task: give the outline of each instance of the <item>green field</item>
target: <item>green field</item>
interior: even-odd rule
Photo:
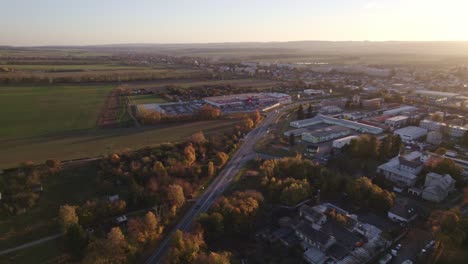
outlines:
[[[252,88],[269,89],[274,86],[279,84],[281,82],[264,79],[245,78],[243,79],[237,79],[215,80],[206,80],[202,81],[196,80],[169,80],[153,81],[137,83],[128,84],[135,88],[161,88],[165,87],[169,85],[174,85],[178,87],[185,88],[195,87],[209,85],[230,85],[236,87],[246,88],[250,87]]]
[[[129,96],[129,97],[131,104],[143,104],[162,103],[167,103],[168,101],[161,97],[157,96],[153,94],[148,94],[144,95],[135,95]]]
[[[106,96],[114,87],[113,85],[51,85],[49,86],[0,86],[0,103],[3,111],[0,112],[1,127],[0,130],[0,141],[35,136],[94,128],[96,125],[98,115]]]
[[[119,70],[123,70],[142,69],[149,67],[142,66],[120,65],[107,64],[97,65],[93,64],[89,65],[88,64],[78,65],[23,65],[11,65],[8,64],[4,65],[0,65],[0,68],[6,68],[23,71],[61,71],[59,70],[68,71],[98,71]]]
[[[175,142],[184,140],[195,132],[202,131],[207,135],[231,130],[234,125],[239,121],[235,119],[223,120],[202,121],[187,123],[177,123],[144,128],[89,129],[77,132],[63,133],[55,135],[33,137],[13,140],[3,141],[0,150],[0,168],[16,167],[20,162],[28,160],[40,163],[50,158],[54,158],[62,160],[89,157],[93,157],[127,149],[137,149],[150,145],[154,145],[167,142]]]
[[[35,206],[21,215],[10,217],[5,220],[0,220],[0,249],[6,249],[14,247],[52,235],[60,233],[59,228],[55,220],[58,214],[58,209],[60,205],[67,204],[80,204],[96,196],[96,185],[94,181],[97,176],[98,166],[98,162],[92,162],[85,165],[69,167],[55,175],[49,176],[42,182],[44,190]]]

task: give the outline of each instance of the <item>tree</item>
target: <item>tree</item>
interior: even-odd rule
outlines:
[[[443,155],[446,154],[447,150],[446,148],[441,148],[443,147],[439,148],[434,152],[439,155]]]
[[[253,120],[251,118],[247,117],[243,119],[242,123],[244,128],[248,130],[252,129],[254,126],[255,125]]]
[[[215,119],[220,117],[221,115],[221,110],[218,108],[214,107],[210,105],[205,105],[200,108],[199,107],[198,114],[200,119],[205,120]]]
[[[75,258],[80,259],[84,254],[84,252],[88,243],[88,237],[86,232],[80,225],[76,224],[72,224],[70,225],[69,225],[66,231],[65,238],[65,244],[67,248]]]
[[[436,237],[439,242],[445,247],[452,248],[456,248],[460,246],[467,236],[462,225],[461,216],[459,210],[452,209],[445,211],[438,210],[432,212],[428,219],[427,223]]]
[[[175,206],[176,208],[180,208],[185,202],[185,198],[184,194],[183,189],[180,185],[176,184],[173,184],[168,186],[167,194],[167,198],[171,206]]]
[[[210,177],[214,176],[215,172],[215,170],[214,165],[212,161],[209,161],[207,165],[207,176]]]
[[[431,120],[437,122],[443,122],[443,117],[439,114],[434,114],[431,116]]]
[[[302,105],[303,104],[299,105],[297,112],[297,120],[301,120],[304,119],[304,110]]]
[[[294,133],[290,133],[289,138],[289,144],[290,146],[294,146],[295,144],[295,137]]]
[[[197,264],[231,264],[230,259],[231,253],[227,252],[215,253],[217,252],[209,252],[211,253],[207,255],[205,254],[199,254],[195,262]]]
[[[188,144],[184,149],[184,153],[186,160],[187,163],[189,167],[195,162],[196,158],[196,154],[195,149],[192,144]]]
[[[226,163],[228,161],[229,157],[226,153],[222,152],[218,152],[216,155],[215,161],[218,168],[219,168],[223,167]]]
[[[48,168],[50,172],[54,173],[58,171],[60,168],[60,161],[56,159],[48,159],[45,163]]]
[[[172,239],[171,244],[166,257],[165,262],[169,264],[173,264],[194,263],[202,249],[206,246],[201,233],[197,233],[193,234],[189,233],[185,233],[177,229]]]
[[[190,136],[190,142],[194,143],[195,144],[199,144],[203,143],[207,141],[203,133],[203,132],[200,131],[195,133]]]
[[[65,205],[61,205],[59,209],[59,215],[58,220],[61,227],[63,231],[66,231],[71,225],[75,225],[78,224],[78,217],[76,213],[76,208],[75,206]]]
[[[205,238],[208,242],[212,242],[217,239],[223,237],[224,233],[224,218],[222,214],[218,212],[214,212],[210,214],[205,213],[201,214],[199,218],[198,219],[198,224],[199,222],[204,231]]]
[[[255,125],[257,125],[261,123],[262,119],[262,117],[259,111],[257,110],[255,110],[252,114],[251,120],[252,119]]]
[[[434,172],[442,175],[449,174],[456,182],[456,186],[458,187],[462,187],[463,185],[463,179],[462,175],[463,169],[460,165],[456,164],[453,160],[446,158],[442,158],[440,159],[431,159],[428,164],[428,167]]]

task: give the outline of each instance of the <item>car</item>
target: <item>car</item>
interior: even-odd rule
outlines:
[[[401,244],[398,244],[395,248],[395,249],[400,250],[401,248]]]
[[[396,249],[392,249],[391,251],[391,255],[396,256],[397,256],[398,252],[398,250]]]

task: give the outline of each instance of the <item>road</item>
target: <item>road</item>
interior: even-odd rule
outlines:
[[[218,176],[199,198],[196,204],[189,209],[182,219],[166,237],[161,243],[159,247],[146,262],[148,264],[160,263],[164,256],[168,248],[173,235],[177,229],[185,231],[189,230],[193,221],[199,214],[207,211],[215,200],[220,196],[246,162],[253,159],[258,156],[264,156],[262,155],[257,155],[254,150],[254,145],[265,133],[269,127],[281,113],[292,107],[294,107],[298,104],[292,104],[288,106],[268,113],[265,119],[260,126],[250,132],[244,137],[244,141]]]

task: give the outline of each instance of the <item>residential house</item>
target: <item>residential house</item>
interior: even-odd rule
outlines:
[[[455,189],[455,181],[450,175],[446,174],[447,175],[442,175],[431,172],[427,174],[425,180],[424,189],[422,193],[422,198],[426,200],[436,202],[440,202],[444,200],[448,195],[451,192]]]
[[[399,187],[411,187],[415,185],[417,178],[417,174],[419,174],[423,168],[423,164],[420,159],[421,153],[416,151],[404,156],[399,155],[386,163],[381,165],[377,168],[377,172],[383,174],[387,180],[391,181]]]

